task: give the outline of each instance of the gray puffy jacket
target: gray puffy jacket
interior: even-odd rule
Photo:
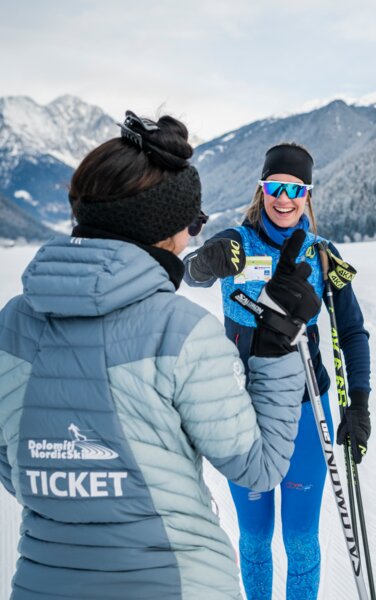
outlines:
[[[57,237],[41,248],[23,276],[24,294],[11,300],[0,314],[0,480],[24,507],[17,569],[13,584],[12,600],[149,600],[228,600],[241,598],[233,549],[211,508],[211,497],[202,477],[202,455],[232,481],[256,490],[269,490],[278,484],[287,471],[297,429],[305,378],[297,352],[278,359],[252,357],[249,395],[244,389],[244,372],[235,347],[226,337],[221,323],[203,309],[177,294],[165,270],[149,254],[134,245],[118,241]]]

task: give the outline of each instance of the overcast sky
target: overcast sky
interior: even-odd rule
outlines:
[[[0,95],[27,95],[44,104],[68,92],[100,106],[113,117],[120,120],[126,108],[154,117],[158,107],[185,120],[192,132],[206,140],[261,117],[299,110],[310,101],[345,95],[356,98],[376,92],[376,0],[46,0],[0,0]]]

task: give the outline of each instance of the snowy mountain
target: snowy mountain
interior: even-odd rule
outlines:
[[[295,141],[306,146],[314,156],[315,164],[313,203],[318,220],[320,233],[337,241],[359,240],[376,235],[376,220],[374,215],[376,204],[376,105],[348,105],[344,101],[338,100],[314,110],[282,118],[273,118],[257,121],[200,146],[196,150],[194,160],[202,178],[204,194],[204,209],[215,218],[205,227],[205,235],[209,236],[215,231],[241,220],[245,210],[253,195],[260,175],[264,154],[270,146],[285,141]]]
[[[195,134],[190,133],[189,138],[189,142],[193,148],[195,148],[205,143],[205,140],[199,136]]]
[[[70,211],[67,201],[67,190],[73,169],[86,154],[97,145],[119,133],[113,120],[99,108],[85,103],[76,97],[67,95],[58,98],[46,106],[41,106],[28,97],[8,97],[0,99],[0,190],[16,204],[41,221],[54,224],[69,218]]]
[[[277,116],[257,121],[196,147],[194,161],[202,176],[204,208],[212,217],[205,230],[206,237],[221,228],[240,221],[256,187],[265,151],[275,143],[294,140],[307,146],[315,158],[315,186],[313,200],[321,234],[340,242],[372,238],[376,235],[376,111],[375,94],[350,103],[337,99],[326,104],[314,103],[311,109],[287,116]],[[72,171],[85,154],[100,143],[118,134],[119,130],[112,119],[99,108],[90,105],[73,96],[63,96],[43,107],[27,97],[14,97],[0,98],[0,192],[40,222],[55,227],[68,222],[70,216],[67,193]],[[195,146],[199,140],[193,136],[192,141]]]
[[[48,239],[53,232],[48,228],[28,214],[18,206],[0,194],[0,246],[4,243],[10,240],[23,240],[27,242],[34,242]],[[22,194],[27,198],[26,191]]]

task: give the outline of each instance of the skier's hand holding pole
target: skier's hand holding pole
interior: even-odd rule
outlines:
[[[370,413],[368,409],[368,401],[366,406],[363,402],[357,403],[356,397],[351,399],[351,405],[345,408],[344,414],[337,430],[337,443],[341,445],[344,444],[349,436],[353,458],[356,464],[359,464],[367,451],[367,445],[371,430]]]
[[[267,307],[280,314],[285,315],[287,320],[297,325],[307,323],[320,309],[321,301],[310,284],[307,280],[311,272],[311,268],[305,261],[295,263],[306,236],[305,232],[300,229],[295,231],[285,243],[282,249],[279,262],[273,277],[265,286],[258,299],[260,305]],[[279,356],[297,350],[296,345],[291,345],[291,339],[274,328],[265,320],[260,321],[256,316],[258,323],[254,338],[253,353],[258,356]]]

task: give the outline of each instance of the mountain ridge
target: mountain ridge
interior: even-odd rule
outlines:
[[[0,246],[6,241],[13,240],[17,240],[29,242],[39,242],[45,240],[54,235],[53,231],[32,217],[1,194],[0,195]]]
[[[209,236],[217,230],[239,222],[255,191],[265,152],[270,146],[283,141],[295,141],[306,146],[312,154],[315,160],[313,201],[319,224],[320,233],[339,242],[374,237],[376,233],[374,211],[376,203],[376,104],[348,104],[341,98],[310,111],[291,114],[283,117],[273,116],[255,121],[221,135],[196,147],[192,163],[197,166],[202,180],[204,208],[212,217],[205,229],[204,236]],[[42,106],[27,96],[10,96],[0,99],[0,190],[9,200],[38,221],[56,227],[69,220],[70,214],[67,192],[73,170],[84,156],[96,146],[119,133],[114,120],[98,107],[87,104],[78,97],[65,94]]]
[[[373,214],[376,203],[376,173],[374,161],[376,134],[376,106],[365,107],[349,106],[342,100],[336,100],[325,106],[308,113],[293,115],[280,119],[262,119],[217,138],[196,149],[194,163],[200,171],[204,193],[204,209],[210,214],[215,213],[217,218],[206,226],[205,238],[224,227],[240,223],[246,207],[251,201],[259,179],[266,149],[278,143],[295,141],[308,148],[315,159],[313,201],[314,209],[318,219],[320,234],[340,242],[373,237],[376,233]],[[328,211],[328,195],[331,199]],[[350,171],[353,177],[347,176]],[[346,186],[341,185],[346,180]]]

